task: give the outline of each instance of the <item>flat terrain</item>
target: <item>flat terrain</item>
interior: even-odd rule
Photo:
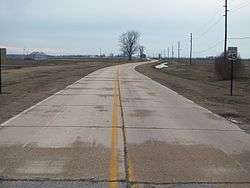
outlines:
[[[250,62],[245,62],[245,72],[242,78],[235,80],[234,96],[232,98],[230,95],[230,81],[222,81],[218,80],[214,74],[214,65],[205,61],[199,61],[192,65],[187,64],[183,63],[175,63],[169,64],[169,68],[164,68],[160,70],[153,67],[160,63],[155,63],[147,64],[136,67],[136,70],[146,75],[154,80],[184,96],[189,99],[202,106],[210,110],[215,113],[232,120],[236,120],[240,123],[239,126],[243,129],[250,133]]]
[[[90,59],[85,60],[59,60],[37,61],[9,60],[3,66],[4,69],[2,73],[3,81],[3,93],[0,97],[0,123],[2,123],[10,118],[51,95],[76,81],[90,73],[101,68],[126,62],[119,60],[111,60],[109,59],[99,60],[99,62],[94,62]]]
[[[234,124],[212,113],[180,95],[143,75],[134,70],[139,63],[114,66],[98,70],[81,79],[57,93],[1,125],[0,132],[0,187],[9,188],[35,188],[39,187],[52,188],[58,187],[62,188],[71,187],[77,188],[84,187],[139,188],[156,188],[169,187],[188,188],[192,187],[199,188],[209,187],[218,188],[227,187],[248,188],[250,184],[250,135]]]

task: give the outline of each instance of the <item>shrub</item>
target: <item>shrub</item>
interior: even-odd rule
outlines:
[[[215,63],[214,67],[215,69],[215,73],[218,78],[218,79],[223,80],[230,80],[231,78],[231,63],[227,58],[225,63],[224,61],[224,53],[221,54],[221,55],[215,58]],[[234,64],[234,78],[238,78],[242,75],[244,70],[244,66],[243,62],[242,62],[240,57],[239,57]]]

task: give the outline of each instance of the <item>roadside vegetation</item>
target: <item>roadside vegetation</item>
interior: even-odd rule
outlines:
[[[142,73],[165,86],[173,90],[198,104],[210,110],[215,113],[220,115],[234,122],[238,121],[237,122],[241,128],[249,132],[250,134],[250,61],[244,61],[244,73],[234,81],[235,85],[234,90],[234,95],[232,98],[230,95],[230,81],[226,80],[218,79],[218,78],[214,70],[214,60],[203,59],[205,60],[194,60],[195,64],[190,65],[184,61],[179,62],[175,62],[168,64],[168,67],[160,69],[155,68],[156,65],[160,64],[159,62],[155,63],[147,64],[136,67],[136,70]]]
[[[231,78],[231,63],[227,58],[225,63],[224,61],[224,53],[221,54],[221,55],[215,58],[214,66],[214,70],[216,75],[219,80],[230,80]],[[240,57],[234,62],[233,69],[233,78],[237,78],[238,79],[242,78],[243,74],[244,74],[244,70],[245,66]]]

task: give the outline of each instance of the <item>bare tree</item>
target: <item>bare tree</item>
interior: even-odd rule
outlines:
[[[127,32],[122,34],[120,37],[120,49],[123,53],[124,55],[128,56],[128,59],[131,60],[133,55],[138,51],[140,35],[137,31],[127,31]]]

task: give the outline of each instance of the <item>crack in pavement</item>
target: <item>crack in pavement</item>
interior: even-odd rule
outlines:
[[[129,183],[130,177],[129,169],[128,158],[127,140],[127,139],[125,127],[124,114],[124,112],[122,104],[121,87],[119,77],[120,71],[118,66],[117,72],[118,86],[119,101],[121,116],[122,132],[123,137],[124,151],[124,159],[125,173],[126,177],[127,187],[130,187]]]
[[[187,181],[180,182],[157,182],[149,181],[151,182],[145,181],[128,181],[123,179],[119,180],[120,179],[116,180],[102,179],[96,180],[91,178],[89,179],[84,179],[78,178],[80,179],[76,179],[68,178],[70,179],[65,178],[61,179],[39,178],[35,179],[34,178],[30,179],[27,178],[27,179],[4,178],[0,177],[0,183],[3,182],[46,182],[44,181],[51,182],[79,182],[98,183],[113,183],[111,182],[120,183],[128,183],[135,184],[154,185],[193,185],[197,184],[212,185],[233,185],[233,184],[237,185],[242,184],[246,184],[244,185],[250,184],[250,181],[241,181],[237,182],[233,181],[232,182],[226,181],[222,182],[224,181],[219,182],[217,181],[206,181],[186,182]]]
[[[134,184],[131,180],[135,180],[135,176],[133,167],[131,161],[130,162],[128,156],[127,139],[127,135],[126,130],[124,117],[124,113],[122,101],[121,88],[121,82],[119,78],[120,73],[119,66],[117,70],[118,84],[118,90],[120,106],[121,117],[122,127],[123,140],[124,148],[124,162],[126,178],[126,187],[129,188],[139,188],[139,186]]]

